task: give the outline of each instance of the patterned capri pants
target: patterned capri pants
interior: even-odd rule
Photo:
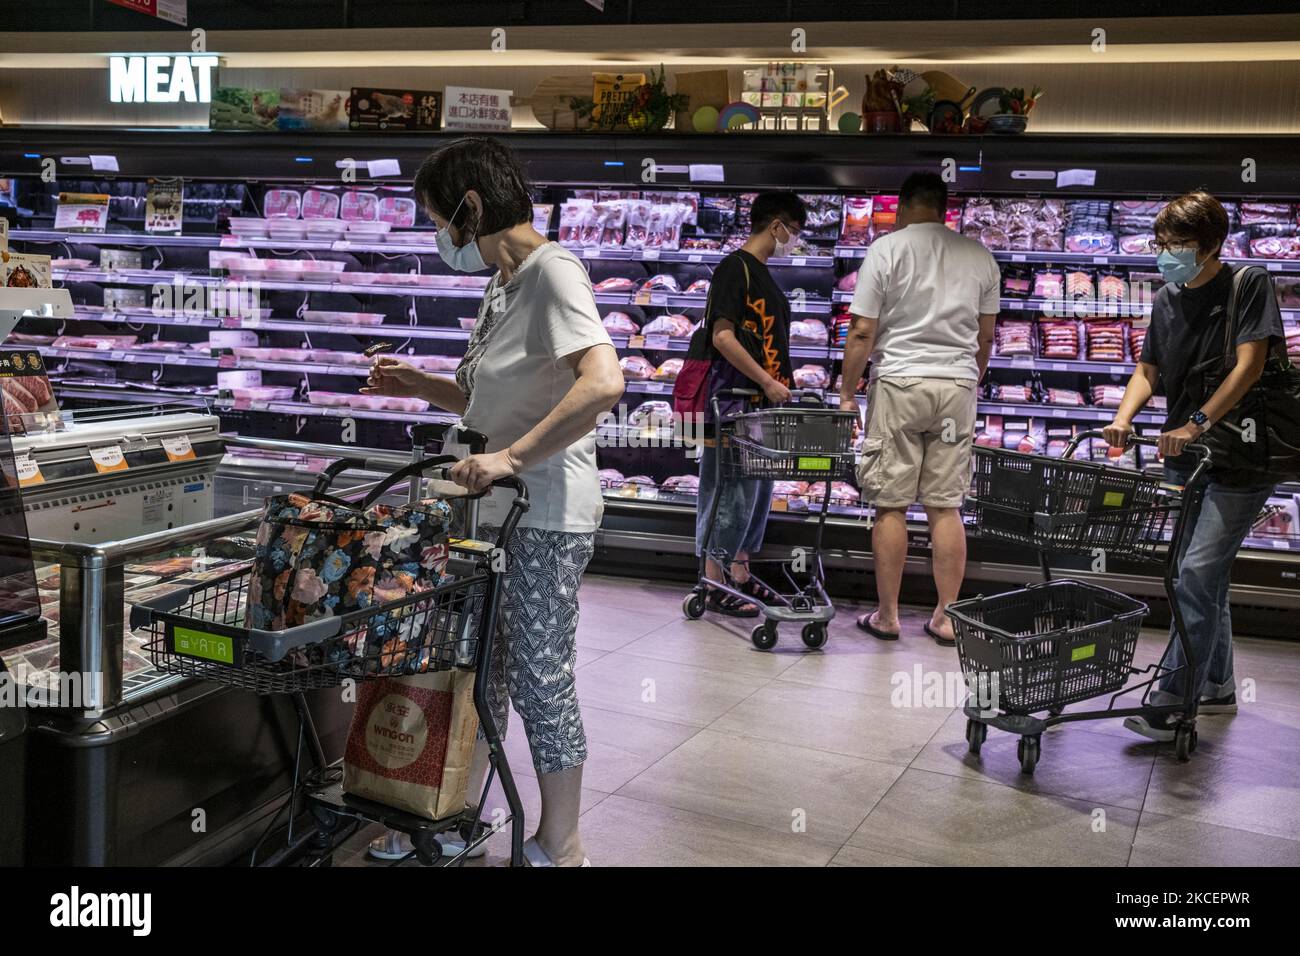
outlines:
[[[517,527],[509,541],[497,636],[489,665],[488,704],[502,738],[506,734],[509,702],[522,720],[537,774],[552,773],[580,766],[587,759],[587,745],[576,692],[576,631],[578,619],[578,589],[585,569],[594,552],[594,533],[576,533]],[[479,537],[491,541],[500,529],[483,525]]]

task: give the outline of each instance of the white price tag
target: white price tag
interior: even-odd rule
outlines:
[[[20,488],[43,483],[44,479],[37,462],[25,453],[15,458],[15,466]]]
[[[801,266],[806,265],[806,257],[794,257],[791,261],[792,266]]]
[[[375,178],[389,176],[401,176],[401,168],[399,160],[395,159],[383,159],[379,160],[371,160],[367,164],[370,177]]]
[[[113,444],[90,449],[90,455],[98,473],[105,473],[126,470],[128,466],[120,446]]]
[[[651,349],[667,349],[669,346],[669,337],[666,335],[649,335],[645,336],[644,347]]]
[[[1054,409],[1052,413],[1053,417],[1060,418],[1065,418],[1069,416],[1069,411],[1064,409]]]
[[[663,392],[666,387],[666,383],[660,382],[652,382],[646,382],[645,390],[649,392]]]
[[[264,401],[250,401],[250,410],[265,411],[269,410],[269,403]]]
[[[1027,257],[1023,254],[1014,254],[1010,257],[1012,262],[1025,262]]]
[[[1124,374],[1127,370],[1125,366],[1117,365],[1112,365],[1108,368],[1112,374],[1120,375]]]
[[[1282,271],[1284,267],[1284,263],[1272,262],[1267,263],[1267,269],[1270,271]]]
[[[1270,543],[1274,549],[1285,550],[1290,550],[1290,544],[1286,539],[1278,538],[1273,538]]]
[[[665,306],[667,303],[667,294],[662,292],[655,292],[650,294],[650,305],[655,306]]]
[[[657,248],[645,248],[642,252],[642,258],[647,261],[651,261],[660,259],[660,254],[661,250]]]
[[[1052,369],[1055,371],[1069,371],[1069,366],[1065,363],[1061,363],[1052,363]]]
[[[110,352],[109,357],[110,361],[118,362],[122,361],[124,357],[124,353],[118,349]]]
[[[1004,300],[1002,307],[1013,310],[1023,310],[1025,306],[1025,302],[1018,300]]]
[[[1106,264],[1110,261],[1108,256],[1100,255],[1102,256],[1092,256],[1092,262],[1096,264]]]
[[[185,460],[192,460],[196,457],[192,447],[192,443],[187,435],[164,437],[160,442],[169,460],[173,462]]]
[[[687,261],[690,263],[698,263],[703,261],[703,256],[698,253],[688,254]]]

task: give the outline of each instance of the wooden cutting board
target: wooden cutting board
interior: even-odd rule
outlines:
[[[513,97],[512,104],[530,106],[539,122],[553,130],[585,129],[591,125],[588,117],[578,118],[569,106],[569,100],[573,97],[591,98],[593,91],[593,78],[589,73],[581,75],[551,76],[540,82],[529,97]]]

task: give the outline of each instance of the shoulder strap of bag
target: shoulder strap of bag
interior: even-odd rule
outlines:
[[[1225,377],[1236,365],[1236,338],[1240,307],[1241,293],[1247,274],[1253,272],[1264,272],[1259,266],[1245,266],[1234,271],[1227,307],[1227,317],[1223,353],[1223,370]],[[1284,341],[1272,343],[1270,357],[1285,369],[1291,365]],[[1265,280],[1271,293],[1271,278],[1265,273]]]

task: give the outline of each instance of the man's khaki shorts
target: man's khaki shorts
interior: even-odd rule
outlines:
[[[977,384],[976,380],[903,377],[880,377],[868,389],[867,429],[857,473],[863,500],[884,508],[905,508],[916,502],[928,507],[959,508],[970,488],[972,435],[977,408]]]

